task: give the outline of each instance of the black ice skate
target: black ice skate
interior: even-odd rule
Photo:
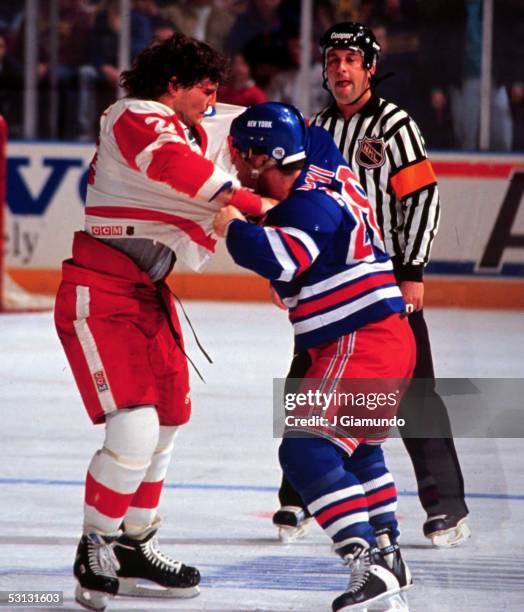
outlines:
[[[392,536],[391,530],[386,527],[375,532],[378,547],[382,557],[397,579],[401,590],[406,590],[412,586],[413,582],[410,570],[402,557],[399,545]]]
[[[399,592],[400,588],[399,582],[383,558],[378,548],[370,548],[367,542],[358,538],[354,538],[355,542],[351,545],[351,552],[344,557],[351,570],[351,576],[347,590],[333,601],[332,606],[333,611],[364,609],[370,604],[385,599]]]
[[[187,598],[196,596],[199,592],[200,573],[197,569],[173,560],[158,549],[158,542],[156,536],[157,529],[147,529],[141,538],[133,538],[124,534],[116,541],[114,550],[120,566],[118,573],[119,583],[118,595],[145,597],[180,598]]]
[[[77,549],[73,571],[78,582],[75,592],[75,599],[80,605],[93,610],[104,610],[108,602],[118,591],[119,583],[117,576],[118,562],[113,551],[113,547],[116,536],[102,536],[94,533],[82,536]]]
[[[305,510],[298,506],[282,506],[279,510],[274,513],[272,520],[279,530],[279,537],[282,542],[289,543],[306,535],[313,521],[313,517]]]
[[[467,516],[442,515],[429,516],[424,524],[423,529],[424,535],[431,541],[434,546],[446,548],[458,546],[468,540],[471,536],[471,532],[467,520]]]

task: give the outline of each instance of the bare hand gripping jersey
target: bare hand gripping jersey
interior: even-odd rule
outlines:
[[[212,199],[222,190],[228,187],[240,188],[240,184],[235,177],[228,150],[227,137],[231,120],[244,109],[222,104],[205,119],[203,126],[194,127],[199,141],[180,121],[169,107],[159,102],[134,99],[121,99],[108,108],[102,116],[100,135],[97,151],[92,161],[87,193],[85,231],[98,238],[114,240],[129,238],[149,239],[167,246],[192,269],[200,269],[214,251],[216,241],[211,235],[213,216],[221,206]]]

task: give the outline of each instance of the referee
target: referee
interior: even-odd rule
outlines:
[[[416,124],[406,112],[394,104],[377,96],[373,90],[373,80],[380,48],[372,31],[361,23],[345,22],[332,26],[321,39],[324,85],[334,98],[333,103],[315,115],[311,123],[327,129],[367,193],[376,213],[404,300],[412,312],[408,318],[417,343],[417,360],[413,378],[424,379],[423,394],[412,386],[400,410],[415,417],[415,431],[405,432],[404,443],[412,461],[417,479],[419,498],[428,516],[422,530],[435,546],[449,547],[463,543],[470,535],[467,519],[468,511],[464,497],[464,484],[445,405],[435,390],[434,372],[429,337],[422,310],[424,293],[423,273],[438,226],[440,210],[437,180],[426,154],[424,141]],[[280,529],[281,536],[288,540],[301,536],[311,520],[300,499],[284,479],[279,494],[281,506],[272,519]],[[424,434],[424,425],[438,423],[440,437],[406,437]]]

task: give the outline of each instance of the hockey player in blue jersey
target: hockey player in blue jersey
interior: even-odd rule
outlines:
[[[233,121],[230,132],[234,148],[257,177],[256,191],[280,201],[260,225],[248,222],[235,207],[224,207],[215,218],[215,233],[226,238],[227,249],[236,263],[268,279],[288,311],[295,335],[295,355],[289,376],[337,385],[337,381],[410,379],[414,363],[414,341],[407,321],[400,316],[405,306],[393,275],[392,266],[365,194],[326,131],[307,127],[301,113],[292,106],[266,102],[249,108]],[[283,472],[307,506],[310,513],[331,538],[336,552],[351,566],[351,578],[347,590],[333,601],[333,611],[352,609],[393,594],[411,585],[411,576],[397,545],[398,525],[395,516],[397,501],[394,480],[385,465],[379,438],[312,428],[298,435],[285,434],[278,453]]]

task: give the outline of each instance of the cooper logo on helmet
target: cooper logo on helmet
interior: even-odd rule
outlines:
[[[353,39],[355,35],[356,34],[350,33],[339,33],[335,32],[331,34],[331,39]]]

